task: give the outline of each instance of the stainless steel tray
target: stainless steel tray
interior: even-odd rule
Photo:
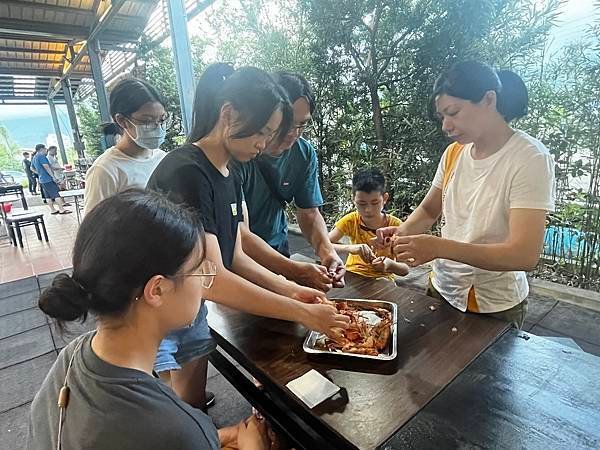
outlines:
[[[317,341],[325,336],[317,331],[310,331],[306,337],[303,346],[305,352],[311,354],[323,354],[374,360],[387,361],[395,359],[397,355],[397,306],[395,303],[377,300],[355,299],[329,299],[337,302],[344,301],[351,305],[359,307],[362,304],[367,304],[370,306],[382,308],[389,310],[392,314],[392,327],[390,340],[386,349],[377,356],[366,355],[336,351],[322,350],[314,347]]]

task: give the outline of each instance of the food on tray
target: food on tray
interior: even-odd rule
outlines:
[[[386,309],[366,304],[357,305],[357,304],[350,305],[345,301],[334,301],[326,300],[326,302],[337,308],[339,312],[350,318],[350,326],[342,332],[341,336],[336,337],[324,336],[315,342],[315,348],[335,352],[340,352],[376,356],[386,349],[392,333],[392,313]]]

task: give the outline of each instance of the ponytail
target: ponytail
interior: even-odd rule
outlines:
[[[217,122],[220,114],[219,94],[223,89],[226,79],[235,72],[233,66],[227,63],[216,63],[207,67],[198,81],[195,93],[191,132],[187,140],[189,142],[195,142],[208,134],[213,129]]]

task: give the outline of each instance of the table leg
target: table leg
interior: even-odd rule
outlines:
[[[0,216],[2,220],[4,223],[7,233],[10,237],[11,234],[12,226],[8,223],[7,219],[7,215],[5,211],[4,210],[4,203],[0,202]]]
[[[41,219],[41,224],[44,237],[46,242],[49,242],[49,240],[47,232],[45,225],[44,219],[42,217]]]
[[[81,219],[79,202],[79,198],[80,197],[76,196],[73,198],[75,199],[76,213],[78,224],[81,224]]]
[[[36,220],[34,223],[34,225],[38,240],[41,241],[42,241],[42,238],[39,225],[39,222]]]
[[[20,227],[18,223],[14,223],[15,228],[18,242],[20,247],[22,248],[24,247],[23,243],[23,239]]]
[[[5,221],[5,222],[7,229],[8,234],[12,244],[16,247],[17,245],[17,241],[14,230],[11,224],[7,224],[9,223]]]
[[[22,186],[20,192],[20,193],[22,205],[25,210],[28,210],[28,206]]]

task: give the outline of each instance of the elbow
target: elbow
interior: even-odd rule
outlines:
[[[540,254],[538,253],[534,255],[528,256],[522,261],[520,266],[518,270],[522,270],[527,272],[531,272],[532,271],[536,268],[540,259]]]
[[[296,213],[298,221],[306,222],[307,223],[312,222],[316,218],[319,213],[318,209],[316,208],[309,208],[305,209],[303,208],[301,209],[297,209]]]

